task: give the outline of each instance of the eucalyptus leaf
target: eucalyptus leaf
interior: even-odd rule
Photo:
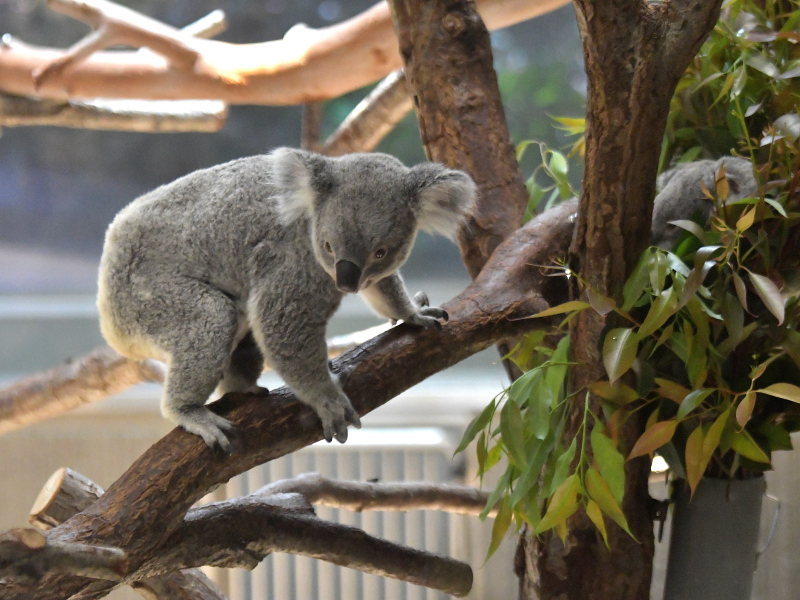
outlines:
[[[785,316],[785,304],[778,288],[772,280],[765,276],[751,272],[747,272],[756,292],[767,308],[776,318],[779,325],[783,323]]]
[[[607,333],[604,340],[603,353],[603,360],[610,382],[613,383],[621,376],[630,369],[636,357],[639,339],[638,335],[631,328],[616,328]]]
[[[711,388],[705,388],[692,391],[691,393],[687,395],[681,403],[677,414],[678,419],[682,419],[701,404],[708,396],[717,389]]]
[[[637,440],[628,456],[627,460],[652,453],[671,440],[675,432],[677,425],[677,421],[673,419],[666,421],[661,421],[656,423],[646,430]]]
[[[593,453],[597,463],[599,471],[608,484],[610,490],[615,500],[621,505],[624,494],[625,483],[624,458],[610,438],[603,433],[601,433],[599,428],[595,427],[592,431],[590,439]]]

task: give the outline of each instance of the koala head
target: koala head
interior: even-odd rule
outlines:
[[[669,222],[689,218],[697,213],[704,223],[709,219],[714,209],[714,203],[705,196],[702,190],[701,182],[713,193],[716,174],[723,165],[730,189],[727,201],[734,201],[754,195],[757,191],[757,185],[751,161],[736,157],[725,157],[716,161],[710,160],[702,160],[680,164],[660,176],[658,180],[659,192],[654,201],[651,244],[670,251],[679,237],[682,230]]]
[[[274,183],[277,190],[278,210],[285,225],[303,217],[309,221],[313,249],[317,260],[334,279],[340,292],[355,292],[396,271],[407,259],[419,229],[453,237],[475,202],[476,187],[471,178],[463,172],[452,170],[435,163],[425,163],[409,169],[393,156],[377,153],[351,154],[336,158],[327,157],[314,153],[286,148],[281,148],[272,153]]]

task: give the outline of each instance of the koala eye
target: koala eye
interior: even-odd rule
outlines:
[[[374,258],[379,260],[385,257],[386,255],[386,249],[382,248],[379,249],[374,252]]]
[[[333,252],[332,247],[330,243],[326,241],[324,245],[325,251],[332,254]]]

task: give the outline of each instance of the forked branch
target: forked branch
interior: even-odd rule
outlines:
[[[319,30],[295,27],[281,40],[249,44],[232,44],[195,38],[170,26],[104,0],[52,0],[54,7],[100,28],[97,33],[67,51],[28,45],[5,35],[0,46],[0,93],[63,100],[70,98],[189,99],[216,99],[238,104],[293,105],[336,97],[378,80],[402,65],[387,5],[382,2],[347,21]],[[537,16],[564,5],[569,0],[478,0],[478,6],[489,28],[496,29]],[[112,43],[147,47],[162,56],[132,51],[96,52]]]

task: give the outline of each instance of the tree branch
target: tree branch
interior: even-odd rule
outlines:
[[[173,67],[191,71],[200,57],[199,51],[191,47],[191,36],[186,35],[172,27],[127,8],[106,0],[48,0],[48,4],[51,9],[86,23],[96,29],[76,43],[59,57],[33,71],[33,81],[36,91],[49,79],[60,76],[66,69],[83,61],[96,52],[115,45],[129,45],[137,48],[146,47],[166,58]]]
[[[414,550],[372,537],[357,529],[318,520],[303,492],[318,500],[341,498],[345,493],[345,502],[364,491],[357,482],[335,482],[312,474],[266,486],[247,497],[208,505],[189,511],[182,526],[163,545],[166,550],[156,554],[137,572],[128,576],[127,582],[150,591],[169,585],[176,588],[175,576],[183,580],[206,579],[196,570],[155,575],[179,567],[208,565],[253,568],[270,552],[288,552],[310,556],[367,572],[391,577],[460,595],[467,592],[471,585],[472,574],[468,566],[457,561]],[[69,469],[59,469],[47,482],[31,510],[31,522],[49,528],[87,508],[102,495],[102,489],[83,476]],[[445,494],[445,504],[460,508],[459,512],[478,513],[478,501],[485,503],[486,497],[476,490],[424,484],[378,484],[379,493],[371,504],[371,509],[395,496],[401,497],[394,509],[438,507],[431,494],[440,488]],[[292,483],[302,491],[291,494]],[[414,496],[423,500],[412,506]],[[143,573],[152,575],[142,580]]]
[[[78,64],[64,51],[28,45],[5,35],[0,46],[0,92],[22,96],[36,96],[51,99],[114,97],[136,99],[216,99],[237,104],[293,105],[336,97],[375,81],[402,66],[387,4],[381,3],[345,22],[318,30],[295,27],[281,40],[250,44],[234,44],[193,38],[167,25],[105,1],[92,0],[90,10],[105,12],[116,20],[115,39],[127,44],[147,46],[167,57],[180,68],[172,68],[162,58],[139,52],[97,52]],[[478,5],[490,28],[499,28],[534,17],[564,5],[568,0],[479,0]],[[100,18],[74,13],[72,7],[76,0],[55,0],[73,16],[98,24]],[[44,74],[50,64],[58,65],[52,75],[46,74],[37,90],[31,75],[34,71]]]
[[[274,505],[273,496],[250,495],[245,497],[202,506],[189,511],[182,525],[163,545],[163,550],[155,554],[135,576],[167,568],[207,565],[253,569],[270,552],[284,552],[311,557],[366,572],[400,580],[462,596],[469,592],[472,584],[472,569],[467,565],[457,560],[410,548],[371,536],[360,529],[319,519],[312,513],[288,510]]]
[[[488,494],[474,487],[415,482],[365,482],[332,480],[317,473],[306,473],[291,479],[277,481],[260,488],[255,494],[263,496],[276,493],[297,493],[302,495],[312,504],[316,504],[359,512],[366,510],[399,511],[416,510],[436,510],[458,514],[479,515],[486,506]],[[497,512],[493,510],[489,515],[493,517]]]
[[[75,543],[66,543],[47,540],[41,533],[33,529],[13,529],[0,535],[0,580],[12,577],[21,582],[34,582],[40,580],[45,574],[62,573],[89,578],[119,581],[126,566],[125,553],[119,549]]]
[[[165,375],[165,366],[156,360],[137,361],[122,356],[109,347],[104,346],[88,354],[51,369],[16,382],[0,391],[0,435],[67,412],[86,404],[97,402],[124,391],[134,385],[147,382],[162,382]],[[391,325],[387,323],[354,333],[333,337],[328,344],[329,356],[333,358],[389,329]]]
[[[187,510],[211,488],[252,467],[294,451],[322,439],[321,424],[311,408],[297,402],[288,389],[273,390],[268,401],[259,395],[231,394],[210,406],[234,424],[236,454],[222,457],[214,454],[198,437],[177,429],[155,444],[122,475],[95,504],[47,533],[50,540],[68,539],[123,548],[129,557],[129,574],[138,570],[151,555],[157,554],[164,541],[180,527]],[[451,319],[442,330],[420,331],[401,324],[334,360],[334,370],[352,372],[343,386],[354,407],[363,415],[436,372],[454,364],[506,337],[536,327],[550,326],[551,320],[518,320],[564,300],[566,293],[562,280],[544,275],[536,265],[550,264],[555,257],[563,257],[572,235],[575,203],[567,203],[533,219],[500,246],[472,285],[445,306]],[[86,582],[74,577],[61,575],[49,577],[31,589],[13,583],[0,589],[0,599],[64,600],[83,589]],[[85,598],[101,598],[112,586],[102,585]]]
[[[227,109],[224,103],[210,100],[166,101],[119,100],[69,101],[44,100],[0,94],[0,127],[33,126],[55,126],[90,129],[144,132],[148,133],[197,131],[214,132],[221,130],[227,118]]]
[[[361,101],[321,147],[320,152],[332,156],[339,156],[351,152],[367,152],[373,150],[379,143],[413,107],[413,102],[408,93],[404,72],[398,69],[387,76]]]

